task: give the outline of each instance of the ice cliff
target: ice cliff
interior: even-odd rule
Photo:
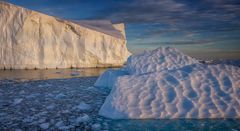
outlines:
[[[126,40],[124,24],[113,24],[108,21],[69,21],[60,19],[20,7],[4,2],[0,2],[0,41],[0,69],[22,69],[29,68],[27,69],[40,68],[59,68],[82,67],[104,67],[121,66],[127,59],[130,54],[127,49],[126,44]]]
[[[106,99],[99,112],[102,116],[114,119],[146,119],[150,118],[155,119],[190,118],[240,118],[240,68],[233,66],[220,64],[216,65],[205,65],[197,62],[197,61],[173,48],[166,48],[162,47],[155,50],[132,56],[128,59],[128,63],[124,68],[117,70],[109,70],[99,77],[94,86],[108,87],[112,89],[109,95]]]

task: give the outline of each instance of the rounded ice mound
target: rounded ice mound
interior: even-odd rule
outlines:
[[[222,65],[208,65],[194,64],[175,70],[169,70],[141,75],[128,75],[120,77],[118,79],[110,94],[101,108],[99,114],[105,117],[116,119],[140,119],[153,118],[155,119],[172,118],[240,118],[240,68],[232,66]]]
[[[119,76],[127,75],[128,73],[123,69],[116,70],[112,69],[110,69],[106,71],[99,77],[94,85],[96,87],[106,87],[110,89],[113,87],[116,81]]]
[[[138,55],[134,55],[129,57],[127,63],[127,67],[129,71],[130,74],[142,74],[146,73],[159,71],[166,70],[170,70],[180,68],[184,66],[194,64],[199,62],[197,60],[186,55],[174,48],[168,47],[161,47],[151,51],[147,51],[143,53]]]

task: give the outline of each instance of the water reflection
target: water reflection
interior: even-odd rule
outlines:
[[[7,79],[20,81],[37,80],[56,79],[80,77],[98,76],[106,70],[109,68],[83,68],[81,69],[52,69],[44,70],[46,69],[38,70],[0,70],[0,80]]]

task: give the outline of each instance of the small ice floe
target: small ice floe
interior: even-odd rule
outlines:
[[[84,110],[88,110],[92,107],[90,105],[85,103],[86,102],[82,102],[77,106],[76,105],[75,109]]]
[[[46,107],[46,109],[51,110],[55,108],[55,105],[50,105]]]
[[[96,123],[92,125],[92,130],[100,130],[101,129],[101,125],[98,123]]]
[[[13,104],[13,106],[20,104],[23,100],[22,98],[16,98],[18,99],[14,99]]]
[[[27,117],[23,119],[23,122],[29,123],[33,122],[36,118],[37,117],[31,116],[27,116]]]
[[[39,93],[36,93],[26,96],[27,99],[35,98],[36,97],[42,95]]]
[[[85,115],[81,116],[76,119],[76,123],[87,122],[91,119],[90,118],[87,114],[83,114]]]
[[[34,108],[30,108],[30,111],[36,111],[36,109]]]
[[[96,90],[96,88],[92,86],[91,86],[86,89],[88,90]]]
[[[72,127],[70,126],[62,126],[57,129],[64,130],[68,130]]]
[[[38,87],[42,88],[43,87],[49,87],[53,85],[46,83],[44,84],[40,85],[42,84],[38,85]]]
[[[64,110],[60,112],[66,114],[69,113],[71,112],[69,110]]]
[[[40,123],[40,128],[45,130],[49,128],[49,123],[42,123],[41,125]]]
[[[70,130],[68,129],[72,127],[69,126],[66,126],[63,121],[60,121],[56,123],[55,126],[56,127],[60,130]]]
[[[62,93],[59,94],[58,93],[55,97],[55,99],[60,99],[66,96]]]
[[[23,90],[18,93],[21,95],[25,94],[25,91]]]
[[[44,116],[48,114],[48,112],[44,111],[42,112],[41,112],[37,114],[34,115],[34,117],[38,118]]]
[[[46,118],[44,117],[40,119],[39,118],[38,123],[44,123],[46,120]]]
[[[55,96],[51,93],[49,93],[45,96],[49,97],[53,97]]]
[[[64,125],[63,121],[60,121],[56,123],[55,126],[59,128],[60,127],[64,126]]]

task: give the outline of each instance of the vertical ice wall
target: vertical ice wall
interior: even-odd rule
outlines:
[[[130,54],[127,49],[126,44],[126,39],[124,31],[124,24],[115,25],[109,24],[111,30],[106,30],[103,26],[101,29],[101,22],[97,28],[89,22],[88,26],[81,25],[81,24],[59,19],[54,17],[43,14],[20,7],[4,2],[0,2],[0,50],[0,69],[22,69],[26,68],[30,69],[37,68],[49,68],[90,67],[102,67],[121,66],[127,59]]]

